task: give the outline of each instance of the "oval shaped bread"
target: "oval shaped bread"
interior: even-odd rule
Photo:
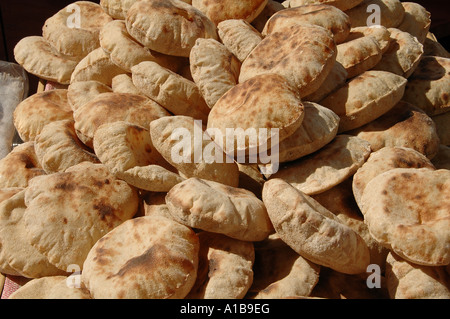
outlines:
[[[366,36],[372,36],[377,42],[380,49],[383,54],[387,51],[391,42],[390,32],[389,29],[381,25],[371,25],[373,26],[368,26],[352,27],[346,41],[349,41]]]
[[[431,26],[431,15],[429,11],[419,3],[411,2],[402,2],[402,6],[403,6],[405,10],[405,14],[402,22],[397,28],[401,30],[409,33],[413,36],[417,38],[419,42],[423,44],[426,38],[428,33]]]

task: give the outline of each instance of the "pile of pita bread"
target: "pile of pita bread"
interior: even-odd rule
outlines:
[[[394,0],[289,0],[282,3],[269,0],[101,0],[99,4],[79,0],[48,18],[40,36],[25,37],[15,47],[15,59],[28,72],[57,85],[55,89],[34,93],[16,106],[13,123],[22,142],[0,161],[0,273],[30,279],[9,298],[176,299],[450,299],[450,55],[430,32],[431,14],[419,4]],[[231,150],[212,147],[223,144],[228,129],[278,129],[278,139],[262,135],[231,143]],[[249,152],[266,146],[278,163],[264,161],[259,155],[253,162]],[[371,26],[370,5],[380,8],[379,24]],[[189,147],[180,149],[178,139],[187,137]],[[214,162],[197,155],[214,153]],[[246,162],[236,161],[235,154],[245,154]],[[194,138],[199,131],[203,138],[200,142]]]

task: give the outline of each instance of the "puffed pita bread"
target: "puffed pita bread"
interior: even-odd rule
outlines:
[[[292,162],[282,164],[278,172],[270,176],[269,180],[274,179],[279,179],[283,180],[307,195],[315,195],[330,189],[350,177],[362,166],[369,156],[371,151],[370,146],[368,142],[356,137],[347,135],[337,135],[332,142],[323,147],[316,152]]]
[[[132,68],[132,79],[135,86],[145,95],[158,103],[175,115],[183,115],[206,121],[210,110],[198,87],[194,82],[187,79],[182,76],[163,67],[154,62],[146,61],[137,65]]]
[[[388,49],[391,42],[390,32],[388,28],[380,25],[374,25],[370,26],[351,27],[350,33],[345,41],[350,41],[361,37],[368,36],[372,36],[377,42],[382,53],[384,54]]]
[[[254,299],[277,299],[295,296],[309,296],[319,279],[320,266],[309,261],[301,256],[280,239],[279,234],[273,234],[263,241],[255,244],[254,280],[247,298],[250,297]]]
[[[173,166],[187,178],[194,177],[210,180],[234,187],[239,187],[239,169],[237,164],[233,161],[228,159],[221,149],[217,147],[216,149],[208,154],[206,148],[210,147],[212,140],[203,139],[205,132],[201,124],[190,117],[182,116],[169,116],[150,122],[150,131],[151,139],[155,148],[164,158],[168,162]],[[174,154],[174,150],[182,143],[183,148],[178,153]],[[179,138],[183,138],[182,142]],[[186,137],[188,141],[184,140]]]
[[[446,274],[444,267],[432,267],[422,266],[408,262],[392,252],[387,257],[387,262],[388,266],[386,272],[387,285],[389,293],[391,299],[450,299],[450,291],[448,288],[448,274]]]
[[[118,93],[129,93],[133,94],[142,95],[142,94],[138,88],[134,85],[132,78],[130,74],[121,74],[116,76],[112,79],[112,83],[111,87],[113,92]]]
[[[350,18],[352,27],[369,26],[379,23],[381,25],[387,28],[396,27],[402,22],[406,11],[399,0],[364,0],[357,6],[346,11],[346,13]],[[378,22],[375,17],[380,17]]]
[[[48,276],[63,275],[66,273],[60,270],[51,264],[46,256],[42,254],[34,247],[30,244],[27,234],[28,230],[25,222],[24,215],[27,208],[25,201],[25,189],[24,189],[0,204],[0,245],[2,249],[0,251],[0,268],[2,273],[29,278],[38,278]]]
[[[450,253],[449,249],[450,235],[450,213],[448,209],[449,201],[448,195],[450,187],[450,171],[444,169],[438,170],[431,170],[427,168],[394,168],[373,178],[366,186],[361,199],[362,203],[362,212],[370,232],[375,239],[403,258],[415,264],[433,266],[441,266],[450,264]]]
[[[81,275],[73,275],[73,277],[61,276],[50,276],[34,279],[26,283],[11,294],[7,299],[37,299],[41,300],[62,299],[69,299],[73,300],[78,299],[91,299],[90,293],[86,288],[81,281]],[[80,287],[70,287],[69,284],[72,281],[80,281]]]
[[[169,115],[169,114],[162,106],[150,99],[142,95],[137,95],[126,93],[112,93],[104,93],[99,95],[92,100],[76,110],[73,115],[75,122],[75,127],[77,134],[81,141],[89,147],[93,149],[93,139],[96,131],[102,124],[111,123],[118,121],[124,121],[144,127],[148,128],[151,121]]]
[[[439,150],[437,154],[432,160],[433,165],[438,169],[446,169],[450,170],[450,147],[445,145],[440,144]]]
[[[435,168],[430,160],[422,154],[408,147],[396,147],[386,146],[372,153],[362,167],[357,170],[353,177],[352,188],[355,200],[360,208],[363,206],[362,197],[367,184],[375,177],[389,170],[396,168],[427,168],[433,171]]]
[[[70,82],[71,84],[75,82],[84,81],[97,81],[102,83],[108,86],[111,86],[112,78],[119,74],[126,73],[126,71],[119,67],[114,63],[111,60],[110,56],[100,47],[92,51],[79,62],[76,66],[71,75]]]
[[[334,6],[339,9],[343,11],[346,11],[356,6],[362,2],[364,0],[290,0],[289,3],[289,7],[294,7],[313,4],[324,4]]]
[[[402,2],[402,6],[403,6],[405,10],[405,14],[402,22],[397,28],[401,30],[409,33],[413,36],[417,38],[419,42],[423,44],[426,38],[430,28],[431,24],[431,15],[426,8],[419,4],[414,2]]]
[[[265,37],[260,43],[250,54],[242,64],[239,80],[240,83],[244,82],[257,75],[278,74],[285,77],[293,87],[297,89],[301,97],[307,96],[317,90],[325,79],[334,65],[336,57],[336,46],[331,33],[323,27],[310,25],[302,25],[298,26],[293,26],[292,29],[272,33]]]
[[[176,0],[146,0],[137,2],[131,6],[127,13],[126,22],[127,30],[131,36],[144,46],[150,49],[167,55],[188,57],[191,49],[195,42],[199,38],[210,38],[217,39],[216,25],[197,8],[182,1]]]
[[[450,123],[450,112],[446,112],[435,116],[433,116],[431,118],[435,124],[436,128],[436,131],[439,138],[441,144],[448,146],[450,146],[450,128],[447,123]]]
[[[109,22],[113,20],[102,8],[99,4],[88,1],[76,1],[63,8],[46,20],[42,29],[42,36],[47,41],[59,52],[64,55],[82,58],[94,50],[100,47],[99,38],[99,34],[102,27]]]
[[[213,108],[216,103],[225,93],[236,85],[238,81],[241,63],[227,48],[227,47],[218,41],[213,39],[197,39],[190,53],[190,64],[191,76],[198,87],[209,108]]]
[[[314,263],[348,274],[356,274],[365,272],[370,260],[369,250],[363,239],[349,227],[341,223],[339,219],[316,201],[281,179],[271,179],[265,183],[263,191],[263,201],[276,232],[282,240],[303,257]]]
[[[250,23],[260,14],[267,4],[267,0],[196,0],[192,0],[192,5],[203,13],[216,25],[223,21],[231,19],[242,19]]]
[[[246,20],[233,19],[223,21],[218,24],[218,34],[221,41],[230,52],[242,62],[247,58],[250,53],[262,40],[262,35],[250,24]]]
[[[342,87],[329,95],[324,99],[320,101],[320,104],[333,110],[340,118],[339,134],[362,126],[374,120],[387,112],[391,109],[402,99],[407,81],[405,78],[390,72],[382,71],[369,70],[351,79]]]
[[[267,3],[264,8],[258,16],[252,21],[251,25],[259,32],[263,30],[265,25],[270,17],[275,13],[281,10],[285,9],[285,7],[280,2],[272,0],[268,0]]]
[[[355,130],[348,132],[350,135],[354,135],[368,141],[371,145],[372,151],[376,151],[384,147],[406,147],[411,148],[421,153],[431,159],[435,156],[438,151],[439,145],[441,142],[437,131],[437,127],[432,119],[421,109],[404,101],[400,101],[395,107],[377,119]]]
[[[54,82],[64,84],[69,84],[72,74],[80,60],[77,58],[73,58],[65,56],[58,52],[41,36],[29,36],[21,39],[14,48],[14,58],[26,71],[40,78]]]
[[[91,250],[84,264],[82,275],[82,280],[90,291],[93,298],[98,299],[181,299],[185,298],[196,280],[198,265],[199,241],[198,237],[193,230],[167,218],[156,216],[146,216],[132,219],[124,223],[107,234],[98,241]]]
[[[231,238],[221,234],[202,231],[198,235],[200,241],[199,262],[197,277],[196,282],[186,298],[189,299],[243,299],[245,296],[253,281],[253,267],[255,256],[254,246],[252,242],[246,242]]]
[[[450,110],[450,94],[449,90],[450,84],[450,77],[449,73],[450,67],[450,59],[446,58],[429,56],[423,56],[414,72],[408,79],[406,86],[404,95],[402,99],[421,108],[430,116],[438,115],[446,112]]]
[[[304,101],[309,101],[318,103],[326,97],[333,92],[346,84],[348,76],[348,72],[343,66],[342,64],[336,61],[329,73],[322,84],[316,91],[311,94],[304,97],[303,98]]]
[[[127,13],[129,9],[135,2],[140,1],[138,0],[100,0],[100,5],[106,13],[107,13],[113,18],[118,20],[122,20],[126,19]]]
[[[381,61],[372,69],[377,70],[382,70],[394,73],[407,78],[414,72],[423,55],[423,45],[415,37],[408,33],[395,28],[388,28],[391,35],[391,42],[389,48],[383,55]]]
[[[29,180],[37,176],[46,174],[39,161],[36,155],[34,141],[24,142],[13,149],[7,156],[0,160],[0,189],[14,187],[27,187]]]
[[[207,126],[208,130],[220,131],[219,136],[212,137],[227,154],[240,156],[257,155],[264,149],[271,148],[267,145],[274,145],[273,130],[278,128],[278,141],[282,141],[296,131],[300,126],[304,118],[304,107],[298,94],[285,78],[276,74],[269,74],[265,75],[259,75],[237,85],[224,94],[219,100],[209,114]],[[235,129],[233,136],[227,138],[228,129]],[[254,136],[245,136],[249,130],[255,130]],[[266,130],[266,136],[261,135],[261,130]]]
[[[77,110],[81,106],[90,101],[100,94],[103,93],[108,93],[113,91],[111,87],[107,86],[107,85],[97,81],[90,80],[86,81],[75,82],[69,85],[67,90],[67,100],[73,111]]]
[[[71,265],[77,265],[82,269],[83,263],[91,247],[104,235],[136,214],[139,204],[139,199],[137,191],[125,182],[115,178],[104,165],[85,162],[70,168],[63,172],[37,177],[31,180],[25,192],[25,203],[27,208],[23,217],[28,233],[28,240],[35,247],[54,265],[60,269],[67,271]]]
[[[35,152],[40,164],[47,174],[65,171],[68,168],[76,165],[85,161],[95,163],[99,163],[97,156],[80,141],[76,134],[73,120],[64,120],[60,121],[57,121],[47,124],[36,138],[35,143]]]
[[[154,146],[151,139],[149,129],[121,121],[109,123],[100,126],[97,130],[94,136],[94,149],[101,162],[117,177],[140,189],[156,192],[162,192],[170,190],[172,187],[183,180],[178,174],[174,172],[175,169],[164,159]]]
[[[236,188],[212,181],[204,180],[196,178],[190,178],[174,186],[168,193],[166,197],[166,203],[173,218],[177,221],[188,226],[206,231],[222,234],[235,239],[246,241],[259,241],[264,239],[274,230],[268,216],[264,203],[252,193],[244,189]]]
[[[304,5],[282,10],[274,14],[267,22],[262,32],[263,37],[275,32],[282,32],[283,30],[292,26],[307,24],[308,25],[317,25],[323,27],[332,33],[335,43],[338,44],[343,43],[349,34],[351,26],[349,17],[342,11],[333,6],[324,4],[313,4],[311,5]]]
[[[302,124],[295,132],[284,140],[279,145],[279,161],[282,163],[296,160],[300,158],[315,152],[329,143],[336,137],[339,124],[339,118],[334,112],[329,109],[324,107],[319,104],[311,102],[303,102],[305,114]]]

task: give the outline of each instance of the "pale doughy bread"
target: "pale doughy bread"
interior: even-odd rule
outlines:
[[[182,173],[186,178],[195,177],[210,180],[234,187],[239,187],[239,169],[237,164],[232,160],[228,159],[221,149],[217,147],[214,151],[207,152],[207,148],[213,143],[211,139],[205,141],[204,137],[205,131],[200,123],[196,123],[193,118],[184,116],[169,116],[153,121],[150,125],[150,131],[151,139],[155,148],[164,158],[168,162]],[[175,155],[174,150],[182,143],[183,148]],[[181,138],[187,138],[187,140],[178,141]],[[190,134],[185,136],[186,132]]]
[[[333,110],[340,118],[339,134],[362,126],[374,120],[387,112],[391,109],[402,99],[407,81],[406,79],[390,72],[369,70],[371,71],[366,71],[347,82],[344,86],[331,94],[321,101],[320,104]]]
[[[406,11],[399,0],[364,0],[357,6],[346,11],[346,13],[350,18],[352,27],[368,26],[378,22],[374,19],[374,15],[380,18],[379,24],[387,28],[397,27],[403,20]],[[377,6],[375,10],[373,5]]]
[[[441,144],[448,146],[450,146],[450,128],[448,124],[449,122],[450,124],[450,112],[446,112],[435,116],[433,116],[431,118],[435,124],[437,134],[439,138]]]
[[[253,281],[253,267],[255,256],[254,247],[252,242],[246,242],[231,238],[221,234],[202,231],[198,235],[200,241],[199,262],[197,277],[196,282],[186,298],[189,299],[243,299],[251,285]]]
[[[439,145],[441,142],[437,130],[437,126],[431,118],[421,109],[404,101],[400,101],[395,107],[377,119],[355,130],[348,132],[349,134],[357,136],[368,141],[371,145],[372,151],[376,151],[384,147],[406,147],[411,148],[423,154],[431,159],[435,156],[438,151]]]
[[[192,5],[201,11],[216,25],[223,21],[231,19],[242,19],[250,23],[260,14],[265,7],[268,1],[266,0],[192,0]]]
[[[132,79],[135,86],[145,95],[158,103],[175,115],[183,115],[190,116],[194,118],[206,121],[210,110],[201,93],[198,87],[194,82],[187,79],[182,76],[163,67],[154,62],[146,61],[137,65],[132,68]]]
[[[198,236],[189,228],[167,218],[156,216],[147,216],[132,219],[124,223],[101,238],[93,247],[89,253],[83,267],[82,278],[94,299],[184,299],[196,281],[198,265],[199,241]]]
[[[8,299],[36,299],[43,300],[68,299],[72,300],[79,299],[91,299],[90,293],[82,283],[80,275],[73,275],[73,277],[61,276],[50,276],[34,279],[22,286],[11,294]],[[73,281],[80,281],[80,287],[72,287],[68,285]]]
[[[350,9],[356,6],[362,2],[364,0],[290,0],[289,3],[289,7],[294,7],[313,4],[324,4],[334,6],[339,9],[343,11],[349,10]]]
[[[260,43],[250,54],[242,64],[239,81],[241,83],[257,75],[278,74],[285,77],[293,87],[297,89],[301,97],[311,94],[318,89],[325,79],[334,65],[336,57],[336,45],[330,32],[323,27],[312,25],[291,26],[292,29],[285,29],[281,32],[274,32],[265,37]]]
[[[315,195],[330,189],[353,175],[364,163],[371,153],[370,146],[368,142],[356,137],[347,135],[337,135],[331,142],[314,153],[292,162],[282,164],[278,172],[270,176],[270,179],[281,179],[283,180],[307,195]]]
[[[408,262],[397,255],[391,252],[387,257],[386,281],[389,293],[391,299],[450,299],[450,291],[448,288],[448,275],[443,267],[432,267],[422,266]]]
[[[333,92],[346,84],[348,76],[348,72],[347,71],[342,64],[336,61],[333,67],[321,85],[316,91],[311,94],[304,97],[303,98],[304,101],[309,101],[318,103],[329,95]]]
[[[281,179],[272,179],[265,183],[263,191],[263,200],[275,230],[282,240],[303,257],[317,264],[348,274],[356,274],[365,272],[370,260],[369,250],[363,239],[349,227],[345,225],[332,213],[322,206],[316,201]]]
[[[388,28],[380,25],[374,25],[370,26],[351,27],[350,33],[345,41],[350,41],[361,37],[368,36],[372,36],[377,42],[382,53],[384,54],[388,49],[391,42],[390,32]]]
[[[80,141],[76,134],[73,120],[64,120],[60,121],[57,121],[47,124],[36,138],[35,143],[35,152],[40,164],[47,174],[65,171],[68,168],[76,165],[85,161],[95,163],[99,162],[97,156]]]
[[[118,20],[122,20],[126,19],[127,13],[130,8],[135,2],[139,1],[141,0],[100,0],[100,5],[106,13],[107,13],[113,18]]]
[[[198,38],[210,38],[217,39],[216,25],[198,9],[191,5],[179,0],[146,0],[137,2],[131,6],[127,13],[126,22],[127,30],[131,36],[144,46],[150,49],[164,54],[176,56],[188,57],[191,49]]]
[[[102,93],[107,93],[112,92],[112,88],[100,82],[96,81],[81,81],[79,82],[74,82],[68,86],[67,97],[69,104],[74,111],[86,103],[89,102],[97,96]]]
[[[99,4],[88,1],[76,1],[63,8],[46,20],[42,29],[42,36],[59,52],[64,55],[82,58],[94,50],[100,47],[99,38],[99,34],[102,27],[109,22],[113,20],[102,8]]]
[[[379,175],[372,179],[365,187],[361,200],[363,204],[362,211],[366,223],[372,236],[378,241],[406,260],[419,265],[438,266],[448,265],[450,261],[450,235],[449,231],[450,225],[449,197],[445,195],[450,191],[450,170],[431,170],[427,168],[395,168]]]
[[[431,15],[426,8],[419,4],[414,2],[402,2],[402,6],[403,6],[405,10],[405,14],[402,22],[397,28],[401,30],[409,33],[413,36],[417,38],[419,42],[423,44],[426,38],[430,28],[431,24]]]
[[[111,87],[113,92],[118,93],[129,93],[133,94],[142,95],[142,94],[138,88],[134,85],[132,78],[130,74],[121,74],[116,76],[112,79],[112,83]]]
[[[138,192],[125,182],[115,178],[104,165],[85,162],[68,169],[64,172],[37,177],[31,180],[25,192],[25,200],[26,210],[23,216],[29,242],[53,264],[61,270],[68,271],[71,265],[77,265],[82,269],[83,263],[91,247],[103,236],[114,228],[135,215],[138,209]]]
[[[223,234],[232,238],[245,241],[259,241],[264,239],[274,230],[268,216],[266,209],[262,201],[249,191],[243,189],[231,187],[220,183],[196,178],[191,178],[174,186],[168,193],[166,197],[166,203],[173,218],[177,221],[188,226],[211,232]]]
[[[238,80],[241,63],[226,47],[218,41],[213,39],[197,39],[190,53],[190,69],[192,78],[197,85],[205,101],[210,108],[213,108],[216,103],[225,93],[236,85]]]
[[[423,56],[414,72],[408,79],[406,86],[404,95],[402,99],[421,108],[430,116],[435,116],[450,111],[450,94],[449,90],[450,84],[450,77],[449,73],[450,67],[450,59],[446,58],[429,56]]]
[[[218,24],[218,34],[221,41],[232,54],[236,57],[242,62],[247,58],[250,53],[262,40],[262,35],[254,27],[244,20],[233,19],[223,21]]]
[[[72,73],[73,73],[80,59],[63,55],[57,51],[41,36],[29,36],[21,39],[14,48],[14,58],[26,71],[40,78],[65,85],[70,83]]]

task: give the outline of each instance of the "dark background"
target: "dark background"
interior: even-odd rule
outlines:
[[[45,20],[69,4],[75,2],[74,0],[0,0],[0,60],[14,62],[13,49],[17,42],[24,37],[34,35],[41,35]],[[438,39],[440,43],[450,51],[450,0],[410,0],[422,5],[431,13],[432,23],[430,30]],[[30,76],[30,87],[32,91],[36,86],[37,80],[34,76]],[[99,3],[99,0],[91,2]],[[282,0],[277,1],[282,3]]]

